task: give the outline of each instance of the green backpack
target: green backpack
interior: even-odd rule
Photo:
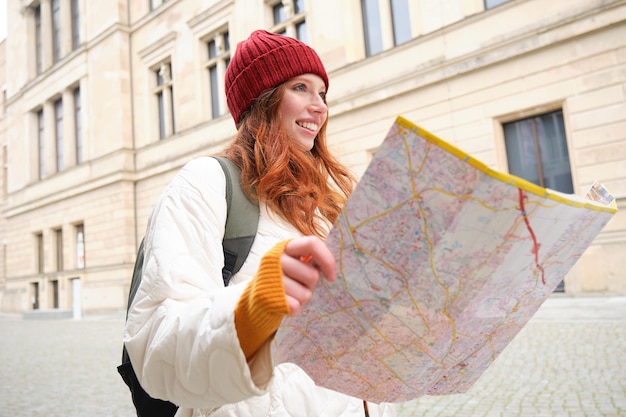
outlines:
[[[219,162],[225,174],[226,183],[227,216],[223,241],[224,259],[224,266],[222,270],[224,285],[228,286],[231,276],[238,272],[247,257],[257,231],[259,216],[259,207],[248,199],[241,187],[241,173],[238,167],[227,158],[215,157]],[[133,403],[137,412],[137,417],[173,417],[178,407],[170,402],[152,398],[141,387],[131,364],[126,348],[123,346],[122,363],[117,369],[124,381],[131,391]],[[127,315],[141,281],[144,255],[143,238],[138,250],[129,293],[127,308]]]

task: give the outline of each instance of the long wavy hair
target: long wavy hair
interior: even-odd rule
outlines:
[[[335,221],[354,187],[356,180],[352,173],[332,156],[327,147],[326,134],[327,118],[320,130],[311,150],[304,153],[282,128],[279,107],[286,88],[284,83],[263,93],[243,115],[234,140],[222,153],[242,169],[242,189],[254,201],[265,203],[270,210],[280,215],[305,235],[325,236],[328,224]]]

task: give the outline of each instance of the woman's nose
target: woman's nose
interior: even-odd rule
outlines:
[[[322,112],[326,112],[327,110],[327,105],[325,101],[319,94],[315,94],[313,98],[312,97],[311,105],[314,109],[315,111]]]

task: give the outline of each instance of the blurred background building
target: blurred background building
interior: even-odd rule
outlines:
[[[176,171],[191,158],[216,152],[232,139],[236,130],[227,109],[223,89],[224,71],[237,44],[258,27],[301,39],[317,50],[329,71],[330,143],[334,152],[360,175],[398,114],[403,116],[498,170],[508,172],[562,192],[584,195],[595,179],[601,181],[617,198],[619,211],[565,279],[562,290],[571,294],[626,294],[626,68],[626,0],[352,0],[7,0],[7,37],[0,45],[0,157],[3,165],[0,174],[0,312],[56,309],[86,313],[124,309],[135,255],[154,202]]]

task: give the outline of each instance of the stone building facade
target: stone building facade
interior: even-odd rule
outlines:
[[[300,38],[317,50],[329,71],[330,143],[335,153],[360,175],[398,114],[404,116],[498,170],[511,172],[553,188],[583,195],[595,179],[604,183],[617,198],[618,212],[565,279],[565,292],[573,294],[601,293],[626,294],[626,82],[626,0],[118,0],[93,2],[85,0],[8,0],[7,5],[7,39],[0,44],[2,100],[0,127],[1,172],[0,219],[0,312],[58,309],[91,312],[124,309],[135,254],[154,201],[177,170],[193,157],[216,152],[232,139],[235,129],[225,104],[223,74],[236,45],[254,29],[262,28]],[[522,146],[532,146],[538,163],[530,168],[523,164]],[[548,145],[554,150],[539,157],[539,151]]]

